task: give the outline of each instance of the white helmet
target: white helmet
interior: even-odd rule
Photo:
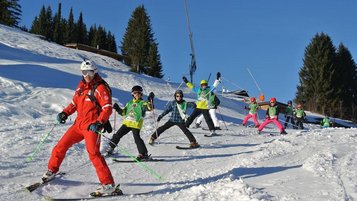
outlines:
[[[97,74],[97,68],[94,62],[93,62],[89,60],[86,60],[82,62],[80,66],[80,69],[81,71],[86,70],[93,70],[95,74],[96,72]]]

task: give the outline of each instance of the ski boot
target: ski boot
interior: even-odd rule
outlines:
[[[201,146],[196,142],[191,142],[189,147],[192,148],[197,148]]]
[[[47,182],[52,180],[55,176],[55,172],[54,174],[51,170],[49,170],[43,174],[42,178],[41,178],[43,182]]]
[[[139,154],[136,158],[137,161],[146,161],[151,159],[151,155],[145,154]]]
[[[105,184],[107,185],[102,185],[96,189],[97,190],[89,194],[91,195],[89,196],[96,197],[112,196],[115,195],[123,195],[123,193],[119,187],[120,187],[119,183],[116,187],[114,184]]]

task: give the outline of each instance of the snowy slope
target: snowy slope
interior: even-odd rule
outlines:
[[[116,181],[126,194],[149,193],[145,195],[132,195],[106,199],[105,200],[237,200],[315,200],[319,201],[332,200],[357,200],[357,156],[357,128],[348,129],[338,128],[320,129],[314,125],[306,125],[307,129],[302,132],[287,128],[288,136],[267,136],[268,133],[278,134],[277,129],[272,125],[268,126],[262,135],[258,135],[256,129],[239,125],[246,114],[243,103],[222,97],[218,116],[221,120],[221,127],[228,130],[219,131],[223,136],[205,139],[206,131],[199,129],[191,129],[202,148],[194,150],[176,150],[175,145],[187,145],[188,141],[178,128],[172,128],[161,135],[156,146],[148,146],[149,152],[153,157],[167,159],[163,162],[144,163],[145,167],[132,163],[115,163],[107,159],[109,166]],[[24,187],[38,180],[46,169],[49,156],[52,149],[63,134],[74,121],[74,115],[65,124],[56,126],[37,155],[30,161],[26,161],[44,136],[50,131],[55,122],[56,115],[69,103],[80,78],[79,65],[83,58],[89,58],[95,61],[99,66],[100,73],[112,87],[114,101],[123,105],[131,98],[130,90],[133,85],[139,84],[143,86],[146,95],[152,90],[156,95],[156,114],[148,113],[141,134],[145,142],[155,130],[154,117],[162,111],[167,101],[172,100],[174,91],[179,87],[184,90],[186,99],[193,100],[194,96],[187,88],[177,83],[168,83],[163,80],[129,72],[128,67],[112,59],[82,51],[74,50],[44,41],[33,35],[0,25],[0,135],[2,139],[0,143],[0,200],[42,200],[44,195],[63,198],[80,197],[87,197],[89,193],[98,186],[98,180],[86,153],[84,142],[79,143],[70,149],[61,167],[67,174],[32,193],[24,192]],[[121,140],[119,147],[121,153],[137,154],[133,137],[129,134]],[[122,118],[112,114],[111,120],[117,129],[120,125]],[[160,181],[150,169],[162,177]],[[169,119],[166,115],[159,126]],[[264,117],[262,110],[258,116]],[[124,154],[118,155],[125,158]]]

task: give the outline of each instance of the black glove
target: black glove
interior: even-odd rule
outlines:
[[[158,123],[162,118],[162,116],[158,116],[157,121]]]
[[[103,124],[101,122],[97,121],[96,122],[89,125],[87,129],[88,131],[92,131],[97,134],[99,132],[103,129]]]
[[[123,111],[116,102],[113,106],[114,111],[115,110],[120,114],[122,114],[122,110]]]
[[[148,97],[148,101],[151,102],[152,102],[155,96],[153,92],[150,92]]]
[[[188,83],[188,81],[186,77],[184,76],[183,75],[182,79],[184,83]]]
[[[68,115],[64,112],[62,112],[58,114],[57,117],[57,121],[62,124],[64,124],[66,121],[68,117]]]
[[[221,76],[221,73],[219,72],[217,72],[217,76],[216,79],[219,80],[220,80]]]

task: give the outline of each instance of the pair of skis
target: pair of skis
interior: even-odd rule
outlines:
[[[90,193],[94,195],[89,196],[91,197],[86,197],[68,198],[56,198],[49,196],[44,196],[44,199],[50,201],[66,201],[83,200],[96,199],[106,197],[125,196],[140,195],[151,194],[152,192],[153,191],[148,192],[133,194],[123,194],[120,190],[120,193],[117,193],[105,195],[96,196],[96,195],[92,193]],[[25,188],[28,192],[32,192],[41,187],[52,181],[65,175],[65,172],[58,172],[51,180],[45,181],[35,182],[35,183],[25,187]]]

